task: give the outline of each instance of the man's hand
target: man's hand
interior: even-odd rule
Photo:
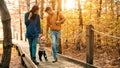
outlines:
[[[60,21],[56,21],[56,24],[61,24],[61,22]]]

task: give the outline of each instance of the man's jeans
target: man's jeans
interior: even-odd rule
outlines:
[[[51,38],[52,42],[52,46],[53,56],[55,58],[57,58],[57,50],[59,43],[59,39],[61,35],[61,31],[57,31],[51,30],[50,33]]]
[[[38,39],[39,38],[36,38],[32,39],[28,38],[29,46],[30,54],[31,58],[36,57],[36,46]]]

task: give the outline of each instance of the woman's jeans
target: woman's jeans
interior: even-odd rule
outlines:
[[[38,41],[38,38],[33,38],[35,39],[28,38],[29,45],[30,55],[32,59],[34,57],[35,59],[36,55],[36,45]]]
[[[55,58],[57,58],[57,52],[58,48],[57,50],[59,43],[59,39],[61,35],[61,31],[57,31],[51,30],[50,33],[51,38],[52,42],[52,46],[53,56]]]

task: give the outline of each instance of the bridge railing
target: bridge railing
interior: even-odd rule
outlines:
[[[93,64],[94,53],[95,47],[95,33],[99,34],[105,37],[107,37],[111,39],[116,39],[120,40],[120,37],[115,36],[107,34],[103,32],[97,31],[99,30],[94,29],[93,25],[88,25],[86,28],[86,37],[87,47],[86,51],[87,49],[86,54],[86,62],[90,64]],[[120,47],[119,42],[116,42],[117,46],[115,46],[116,48],[120,50]],[[111,46],[107,46],[105,47],[109,47]],[[119,48],[117,48],[118,45]],[[106,43],[108,43],[107,41]]]

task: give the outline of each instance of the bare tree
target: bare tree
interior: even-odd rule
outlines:
[[[97,23],[100,24],[100,20],[102,8],[102,0],[99,1],[99,0],[98,1],[99,3],[99,7],[97,11]],[[98,47],[102,47],[100,46],[101,44],[101,38],[100,34],[97,34],[97,39],[98,37],[97,42]]]
[[[30,0],[26,0],[27,8],[28,12],[30,9]]]
[[[115,4],[116,6],[116,12],[117,16],[116,14],[117,18],[117,22],[118,21],[120,16],[119,11],[119,0],[116,0]]]
[[[100,4],[98,11],[97,9],[97,13],[98,17],[101,17],[101,12],[102,8],[101,4],[102,6],[102,0],[100,0],[99,2],[99,6]]]
[[[8,9],[4,0],[0,0],[0,6],[1,18],[3,26],[4,39],[3,40],[3,53],[1,62],[2,68],[9,68],[11,58],[11,54],[12,40],[11,27],[11,19]]]
[[[58,3],[57,9],[58,11],[62,11],[62,0],[57,0],[57,5]]]
[[[57,8],[58,13],[62,10],[62,6],[61,8],[62,4],[62,0],[57,0],[58,5]],[[61,37],[59,40],[58,52],[61,54],[62,54],[62,48],[61,41]]]
[[[51,0],[52,5],[52,9],[55,10],[55,8],[56,0]]]
[[[44,8],[44,0],[41,0],[41,13],[40,11],[41,15],[41,19],[43,19],[44,12],[43,14]]]
[[[83,22],[82,13],[81,4],[80,0],[78,0],[78,5],[79,17],[79,24],[80,28],[79,29],[79,33],[81,33],[83,29]],[[81,40],[79,35],[79,39],[78,37],[76,45],[76,50],[80,50],[80,42]]]
[[[39,3],[37,2],[39,1],[35,0],[36,5]]]
[[[20,26],[20,40],[23,40],[22,33],[22,26],[21,13],[21,0],[19,0],[19,14]]]
[[[82,11],[80,1],[81,0],[78,0],[78,5],[79,17],[79,25],[83,30],[83,24]]]

